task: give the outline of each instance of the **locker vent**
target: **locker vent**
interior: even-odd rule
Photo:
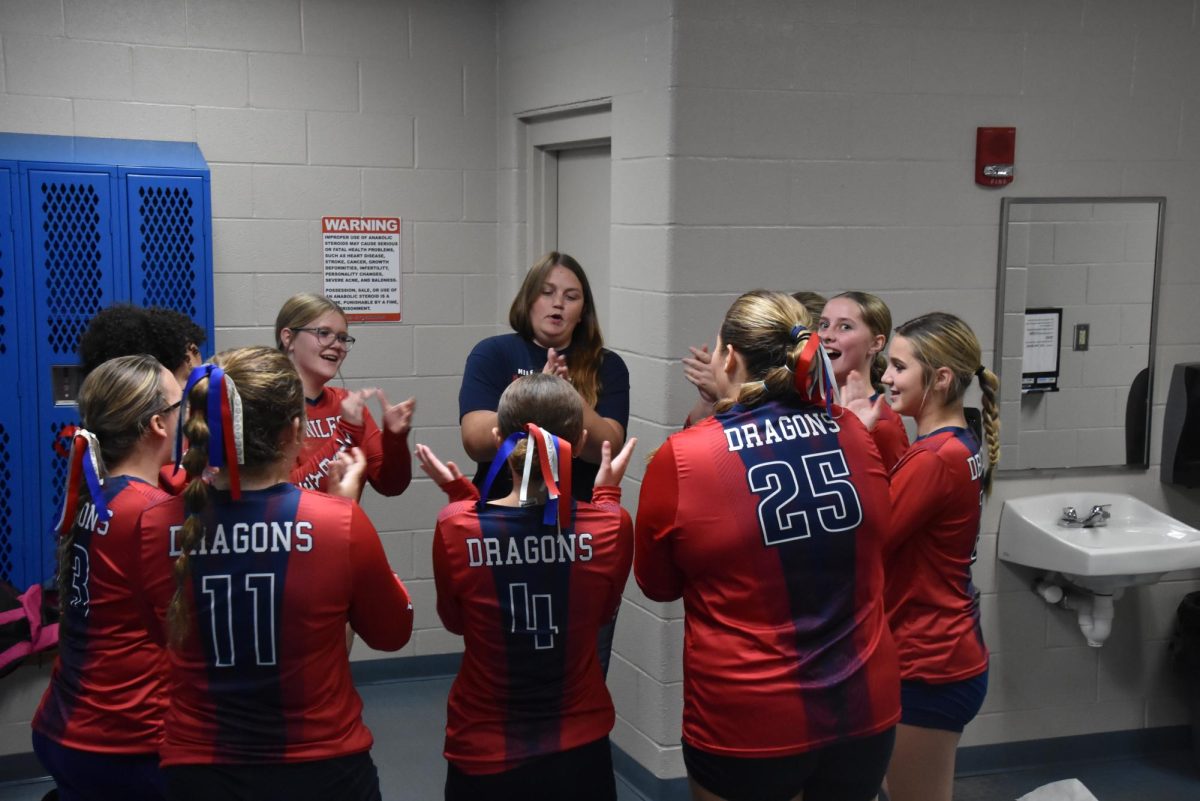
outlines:
[[[145,293],[146,304],[174,309],[194,318],[199,314],[196,305],[197,285],[195,237],[192,232],[197,224],[193,211],[194,200],[185,186],[145,186],[138,187],[142,269],[141,287]]]
[[[41,184],[42,210],[45,216],[40,247],[47,291],[47,341],[53,352],[74,360],[79,338],[91,318],[101,306],[103,292],[101,286],[103,262],[100,198],[93,185],[45,182]]]

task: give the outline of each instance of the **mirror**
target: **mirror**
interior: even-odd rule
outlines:
[[[1127,466],[1149,466],[1150,399],[1165,198],[1156,197],[1105,198],[1004,198],[1001,205],[995,362],[1000,377],[1002,469]]]

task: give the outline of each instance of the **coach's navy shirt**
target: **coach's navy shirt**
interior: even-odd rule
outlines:
[[[546,364],[548,350],[514,333],[487,338],[478,343],[467,358],[459,397],[460,419],[470,412],[483,410],[496,412],[501,395],[508,384],[520,376],[540,372]],[[599,374],[599,392],[595,410],[601,417],[613,419],[627,430],[629,409],[629,379],[627,367],[617,353],[604,349]],[[579,500],[590,501],[598,465],[575,458],[572,462],[572,495]],[[489,494],[489,499],[501,498],[511,492],[511,477],[508,470],[500,470]],[[474,483],[481,488],[487,473],[489,463],[478,463]],[[566,357],[569,349],[557,351]]]

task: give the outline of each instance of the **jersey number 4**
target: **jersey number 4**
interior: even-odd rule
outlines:
[[[535,650],[545,650],[554,648],[554,637],[559,631],[553,620],[553,600],[551,594],[531,594],[526,583],[511,583],[508,588],[509,594],[512,633],[532,635]]]
[[[810,513],[816,513],[816,531],[837,532],[855,529],[864,520],[861,505],[855,486],[847,479],[850,474],[842,450],[832,450],[803,456],[799,467],[804,479],[799,478],[795,466],[787,461],[772,461],[755,465],[747,471],[748,486],[759,498],[758,517],[765,544],[771,546],[810,537],[814,528]]]
[[[202,578],[201,589],[208,598],[209,621],[214,665],[218,667],[234,667],[237,662],[235,647],[235,619],[241,625],[251,624],[255,653],[255,663],[260,666],[276,665],[275,636],[275,575],[271,573],[251,573],[244,576],[244,592],[240,587],[235,591],[233,579],[229,574],[206,575]],[[235,615],[234,606],[240,607]],[[244,605],[249,605],[249,615]]]

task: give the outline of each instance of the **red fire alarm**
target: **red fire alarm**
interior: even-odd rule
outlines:
[[[985,186],[1002,186],[1012,183],[1014,175],[1016,127],[978,127],[977,132],[975,175],[975,183]]]

